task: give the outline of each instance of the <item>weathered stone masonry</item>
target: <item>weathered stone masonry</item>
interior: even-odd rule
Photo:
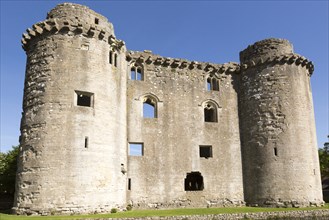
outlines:
[[[314,69],[312,63],[302,56],[294,54],[290,42],[280,39],[268,39],[256,43],[240,53],[240,63],[215,64],[162,57],[147,51],[141,52],[127,51],[125,43],[115,37],[113,26],[106,18],[82,5],[66,3],[57,6],[49,12],[46,20],[36,24],[23,35],[22,43],[27,55],[27,60],[21,128],[20,149],[14,210],[17,214],[79,213],[105,212],[114,207],[124,208],[129,204],[137,208],[196,207],[253,205],[266,206],[299,206],[322,205],[322,199],[310,81],[310,77]],[[146,106],[153,115],[147,116]]]

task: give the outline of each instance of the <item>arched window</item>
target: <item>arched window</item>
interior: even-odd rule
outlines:
[[[218,122],[217,115],[217,108],[215,104],[210,102],[208,102],[204,104],[204,121],[207,122]]]
[[[187,175],[184,181],[184,185],[185,191],[202,191],[204,188],[203,177],[200,172],[190,172],[192,173],[187,173]]]
[[[132,66],[131,68],[131,72],[130,76],[131,80],[139,80],[139,81],[143,80],[143,74],[142,67],[138,66]]]
[[[157,103],[155,99],[155,98],[147,96],[143,100],[143,117],[146,118],[157,118]]]
[[[210,75],[207,79],[207,90],[210,91],[219,91],[219,80],[217,78],[213,77],[210,77]]]

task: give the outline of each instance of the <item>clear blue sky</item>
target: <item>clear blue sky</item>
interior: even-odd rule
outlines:
[[[318,146],[322,147],[327,138],[328,132],[328,16],[328,1],[195,1],[111,1],[107,0],[99,1],[92,0],[90,1],[70,1],[86,5],[107,17],[114,25],[116,37],[124,40],[129,50],[151,50],[155,53],[164,56],[182,58],[191,60],[221,63],[232,61],[239,61],[239,52],[256,41],[271,37],[284,38],[293,43],[295,52],[304,56],[313,61],[315,65],[315,71],[311,79],[312,84],[317,130]],[[34,1],[7,1],[1,0],[1,151],[6,151],[18,143],[20,121],[22,109],[22,101],[26,58],[25,53],[21,48],[20,38],[23,32],[37,22],[44,20],[48,11],[63,1],[48,1],[44,0]]]

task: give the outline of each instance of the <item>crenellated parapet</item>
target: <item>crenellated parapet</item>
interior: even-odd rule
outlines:
[[[190,61],[183,59],[172,58],[168,57],[164,57],[157,55],[152,54],[150,51],[138,52],[132,51],[128,51],[126,57],[127,61],[131,63],[144,64],[150,65],[152,64],[158,66],[170,68],[175,69],[198,70],[203,71],[215,76],[220,77],[220,75],[228,74],[239,73],[240,69],[240,65],[238,63],[232,62],[221,64],[216,64],[205,62]]]
[[[278,39],[270,38],[272,39],[267,39],[257,42],[253,45],[249,45],[246,49],[241,52],[240,51],[241,69],[244,70],[258,66],[267,65],[272,66],[278,64],[282,64],[280,65],[286,64],[300,66],[305,67],[308,71],[311,76],[314,70],[314,66],[313,63],[303,56],[299,55],[300,54],[293,53],[293,48],[289,41],[282,39]]]
[[[290,54],[288,55],[282,55],[275,57],[270,57],[266,59],[261,58],[257,60],[252,60],[245,63],[242,63],[240,67],[243,70],[250,68],[257,67],[262,65],[266,65],[273,66],[277,64],[286,64],[300,66],[305,67],[308,71],[311,76],[314,70],[314,66],[313,63],[303,56],[296,54]]]
[[[28,28],[22,36],[22,46],[25,51],[27,50],[31,42],[36,38],[42,37],[46,37],[50,35],[60,34],[64,35],[73,36],[80,35],[89,38],[94,38],[106,42],[113,48],[116,50],[120,50],[125,44],[122,40],[117,40],[114,34],[113,25],[109,22],[102,16],[84,6],[68,3],[63,4],[59,5],[49,13],[45,21],[39,22],[33,25],[32,28]],[[89,10],[89,17],[84,14],[87,14],[85,10]],[[83,13],[83,16],[79,17],[78,15]],[[68,11],[71,13],[64,13]],[[72,11],[75,11],[74,15]]]

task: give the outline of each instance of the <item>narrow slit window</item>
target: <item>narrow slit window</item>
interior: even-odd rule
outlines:
[[[278,151],[276,147],[274,147],[274,155],[277,156],[278,156]]]
[[[128,178],[128,190],[131,190],[131,178]]]
[[[217,110],[216,106],[212,105],[214,104],[207,103],[204,108],[204,121],[207,122],[218,122],[217,115]]]
[[[86,92],[82,92],[76,91],[76,98],[77,96],[76,100],[77,100],[76,104],[77,106],[92,107],[93,103],[93,94],[91,93]]]
[[[113,54],[111,50],[109,53],[109,63],[112,64],[113,64]]]
[[[206,158],[207,159],[212,157],[212,146],[210,145],[202,145],[200,146],[199,147],[199,153],[200,157]]]
[[[99,19],[97,18],[95,18],[95,24],[99,24]]]
[[[85,137],[84,146],[86,148],[88,148],[89,142],[89,140],[87,136]]]
[[[143,106],[143,117],[146,118],[155,118],[157,117],[156,102],[154,99],[147,97],[144,99]]]
[[[115,52],[114,57],[114,66],[117,67],[117,54]]]
[[[144,148],[143,143],[129,143],[129,155],[132,156],[143,156],[144,154]]]
[[[213,78],[212,81],[212,90],[215,91],[219,91],[219,83],[217,79],[215,78]]]
[[[207,80],[207,91],[211,91],[211,81],[209,77]]]

